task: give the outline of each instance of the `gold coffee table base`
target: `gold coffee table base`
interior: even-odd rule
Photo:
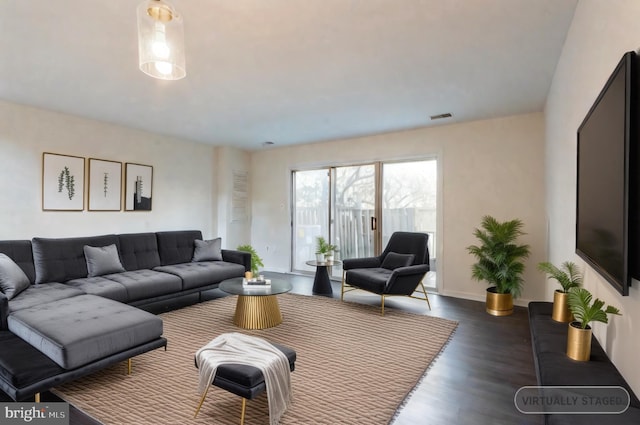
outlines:
[[[233,323],[237,326],[246,329],[263,329],[273,327],[281,324],[283,320],[277,299],[275,295],[259,296],[239,295],[237,300]]]

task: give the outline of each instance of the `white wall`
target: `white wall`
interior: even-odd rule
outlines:
[[[35,236],[46,237],[63,237],[168,230],[197,229],[203,232],[204,237],[214,237],[217,232],[214,223],[213,205],[215,152],[213,147],[130,129],[110,124],[0,101],[0,171],[2,178],[0,189],[0,239],[29,239]],[[47,152],[153,165],[153,210],[149,212],[63,212],[41,211],[42,152]]]
[[[519,303],[544,297],[544,277],[535,270],[535,264],[546,259],[546,226],[544,200],[544,123],[542,114],[538,113],[468,123],[449,125],[361,138],[266,150],[254,153],[252,157],[252,201],[253,205],[252,242],[265,261],[266,270],[290,271],[291,212],[290,207],[290,171],[294,169],[325,165],[357,163],[368,161],[419,158],[435,154],[439,156],[443,179],[443,235],[439,236],[443,243],[443,253],[438,260],[442,294],[484,300],[486,285],[470,280],[470,267],[473,262],[465,247],[476,242],[471,232],[479,225],[482,215],[490,214],[501,220],[519,218],[524,221],[527,234],[522,240],[532,246],[532,255],[527,265],[525,290]]]
[[[554,78],[545,109],[546,127],[546,168],[547,208],[550,226],[550,261],[558,264],[569,259],[586,267],[585,287],[597,297],[622,309],[622,317],[612,317],[609,325],[594,324],[594,333],[636,393],[640,392],[640,368],[636,365],[640,348],[640,282],[634,281],[628,297],[623,297],[575,255],[576,133],[577,129],[624,52],[638,49],[640,42],[640,2],[633,0],[602,1],[598,0],[581,0],[578,4]],[[548,283],[546,298],[550,300],[555,286]]]
[[[250,178],[249,166],[251,153],[230,147],[220,147],[216,149],[217,155],[216,173],[217,177],[217,193],[216,197],[217,211],[217,222],[218,236],[222,237],[223,248],[234,249],[239,245],[250,243],[251,200],[250,179],[246,194],[246,201],[247,209],[243,219],[241,214],[233,213],[234,203],[234,197],[243,197],[243,193],[234,193],[234,173],[246,173],[249,180]],[[239,199],[236,207],[242,204],[245,199]]]

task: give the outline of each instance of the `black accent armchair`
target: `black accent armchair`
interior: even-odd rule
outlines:
[[[423,278],[430,269],[429,265],[428,234],[413,232],[394,232],[391,236],[387,245],[381,255],[374,257],[347,259],[343,259],[343,274],[341,296],[341,300],[344,300],[344,293],[354,290],[360,289],[377,294],[381,296],[381,314],[384,315],[384,307],[385,297],[392,296],[407,296],[418,299],[425,300],[430,310],[430,305],[426,290],[422,282]],[[414,293],[422,294],[417,297]]]

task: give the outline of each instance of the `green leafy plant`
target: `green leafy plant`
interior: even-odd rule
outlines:
[[[515,299],[520,295],[524,281],[522,277],[525,267],[522,261],[530,255],[530,246],[516,244],[518,237],[525,234],[522,230],[523,224],[521,220],[517,219],[501,222],[488,215],[482,218],[481,229],[475,228],[474,235],[481,243],[467,247],[468,252],[476,258],[477,262],[472,265],[472,278],[479,281],[485,281],[496,287],[496,293],[505,294],[510,293]]]
[[[562,287],[562,292],[568,293],[571,288],[580,287],[583,281],[583,276],[577,265],[572,262],[567,261],[562,263],[560,268],[557,267],[549,262],[542,262],[538,264],[538,270],[549,275],[549,279],[555,279]]]
[[[60,193],[64,190],[62,189],[66,187],[69,200],[72,200],[75,194],[75,178],[70,172],[69,168],[66,165],[60,173],[58,177],[58,192]]]
[[[337,246],[332,244],[329,244],[323,236],[318,236],[316,239],[316,252],[318,253],[327,254],[329,253],[337,250]]]
[[[620,315],[619,309],[612,306],[608,306],[603,310],[604,301],[596,298],[591,304],[592,295],[587,289],[583,288],[575,287],[568,292],[568,305],[576,321],[580,323],[581,329],[586,329],[591,322],[595,322],[608,323],[608,314]]]
[[[264,267],[263,261],[252,246],[249,244],[244,244],[246,245],[241,245],[236,248],[236,250],[250,253],[251,257],[251,271],[255,277],[256,275],[257,277],[260,267]]]

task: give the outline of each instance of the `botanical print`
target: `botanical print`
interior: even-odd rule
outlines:
[[[84,158],[50,153],[43,153],[42,197],[42,203],[43,210],[58,210],[81,211],[84,209],[84,168],[85,162]]]
[[[66,189],[66,193],[68,194],[69,200],[72,200],[75,193],[75,186],[74,182],[75,178],[70,172],[68,167],[64,165],[64,169],[60,173],[58,180],[58,192],[62,193],[63,189]]]
[[[90,158],[89,163],[89,210],[94,211],[121,211],[122,175],[122,163],[120,162]]]

